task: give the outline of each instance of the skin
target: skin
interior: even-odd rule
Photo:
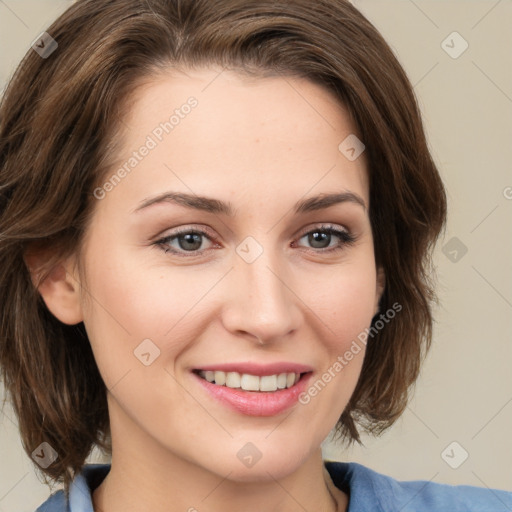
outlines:
[[[74,256],[65,260],[39,289],[50,311],[65,324],[84,322],[101,375],[107,386],[113,446],[112,470],[93,495],[95,511],[260,511],[347,510],[348,496],[333,486],[323,465],[320,445],[333,428],[351,396],[362,368],[363,349],[306,406],[298,403],[283,413],[268,417],[245,416],[213,400],[195,380],[190,371],[203,365],[236,361],[272,362],[287,361],[312,365],[314,383],[370,324],[384,287],[384,274],[376,268],[369,216],[369,181],[364,155],[351,162],[337,149],[342,139],[357,132],[344,107],[328,91],[306,80],[288,77],[249,79],[231,71],[207,68],[159,76],[136,90],[126,118],[117,164],[121,166],[162,121],[194,95],[199,104],[118,184],[98,202],[83,250],[87,281],[80,281]],[[191,193],[231,202],[237,213],[234,219],[165,202],[134,213],[142,200],[167,191]],[[349,201],[302,215],[291,212],[296,201],[319,194],[348,191],[361,196],[367,208]],[[192,257],[177,238],[166,245],[186,256],[163,252],[154,242],[173,233],[177,227],[206,228],[212,239],[205,238]],[[336,235],[317,245],[308,233],[327,224],[350,231],[357,241],[329,254],[324,250],[343,243]],[[148,337],[160,350],[160,356],[146,367],[134,355],[134,350]],[[250,265],[235,250],[250,235],[264,250]],[[250,441],[263,455],[255,465],[247,468],[236,455]]]

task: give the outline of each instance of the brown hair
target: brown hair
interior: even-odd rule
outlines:
[[[49,312],[37,288],[59,261],[75,252],[80,255],[81,246],[96,200],[92,193],[108,173],[112,143],[129,95],[141,81],[169,68],[196,67],[216,64],[256,76],[276,75],[304,77],[329,89],[348,109],[364,143],[370,182],[370,219],[374,238],[376,263],[383,266],[387,284],[379,306],[383,312],[397,302],[403,308],[387,326],[369,338],[362,371],[352,398],[337,423],[337,432],[346,442],[360,441],[359,429],[377,435],[393,424],[406,407],[410,389],[419,375],[420,363],[431,342],[433,321],[431,306],[436,299],[430,274],[432,248],[445,223],[446,199],[441,179],[429,152],[417,102],[405,72],[376,28],[346,0],[78,0],[46,30],[58,43],[57,49],[45,59],[30,49],[12,78],[0,105],[0,294],[2,305],[0,336],[0,365],[5,386],[18,418],[23,446],[29,455],[44,441],[56,448],[60,457],[43,472],[67,487],[95,444],[110,451],[110,438],[105,386],[98,371],[83,323],[72,326],[63,324]],[[28,250],[48,250],[48,260],[34,283],[24,258]]]

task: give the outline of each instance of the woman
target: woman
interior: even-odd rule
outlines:
[[[429,152],[413,90],[396,58],[373,26],[348,2],[336,0],[282,2],[242,0],[78,0],[47,30],[23,61],[4,96],[0,112],[1,234],[1,285],[3,312],[0,353],[5,384],[17,414],[25,450],[49,480],[64,482],[64,489],[51,496],[38,511],[220,511],[498,510],[512,507],[510,492],[418,482],[399,482],[359,465],[323,461],[320,446],[333,427],[347,443],[359,441],[361,431],[378,434],[391,426],[403,411],[432,334],[430,255],[446,219],[446,194]],[[113,455],[110,465],[84,465],[94,444]]]

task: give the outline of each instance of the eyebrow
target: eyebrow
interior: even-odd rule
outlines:
[[[138,212],[156,204],[167,203],[177,204],[192,209],[199,210],[215,214],[221,214],[230,217],[235,217],[235,210],[230,202],[224,202],[217,199],[185,193],[171,192],[166,192],[156,196],[143,200],[136,209],[132,210],[132,214]],[[345,203],[353,203],[362,206],[365,212],[367,208],[365,202],[359,195],[349,191],[343,191],[345,192],[322,194],[298,201],[294,206],[294,214],[302,214],[325,209],[336,204]]]

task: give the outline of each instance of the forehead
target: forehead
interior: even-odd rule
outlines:
[[[109,201],[116,198],[130,204],[130,210],[145,197],[170,189],[216,197],[236,203],[232,198],[241,193],[244,198],[256,193],[267,201],[284,199],[286,195],[293,196],[293,202],[308,194],[349,190],[358,193],[368,205],[368,180],[364,153],[354,161],[349,160],[339,148],[341,142],[358,132],[345,108],[334,95],[323,87],[305,79],[286,76],[257,78],[244,76],[232,71],[213,68],[198,70],[170,71],[154,77],[136,89],[127,102],[121,125],[121,143],[116,162],[111,169],[111,175],[123,166],[128,172],[108,195]],[[133,156],[145,147],[144,156]]]

